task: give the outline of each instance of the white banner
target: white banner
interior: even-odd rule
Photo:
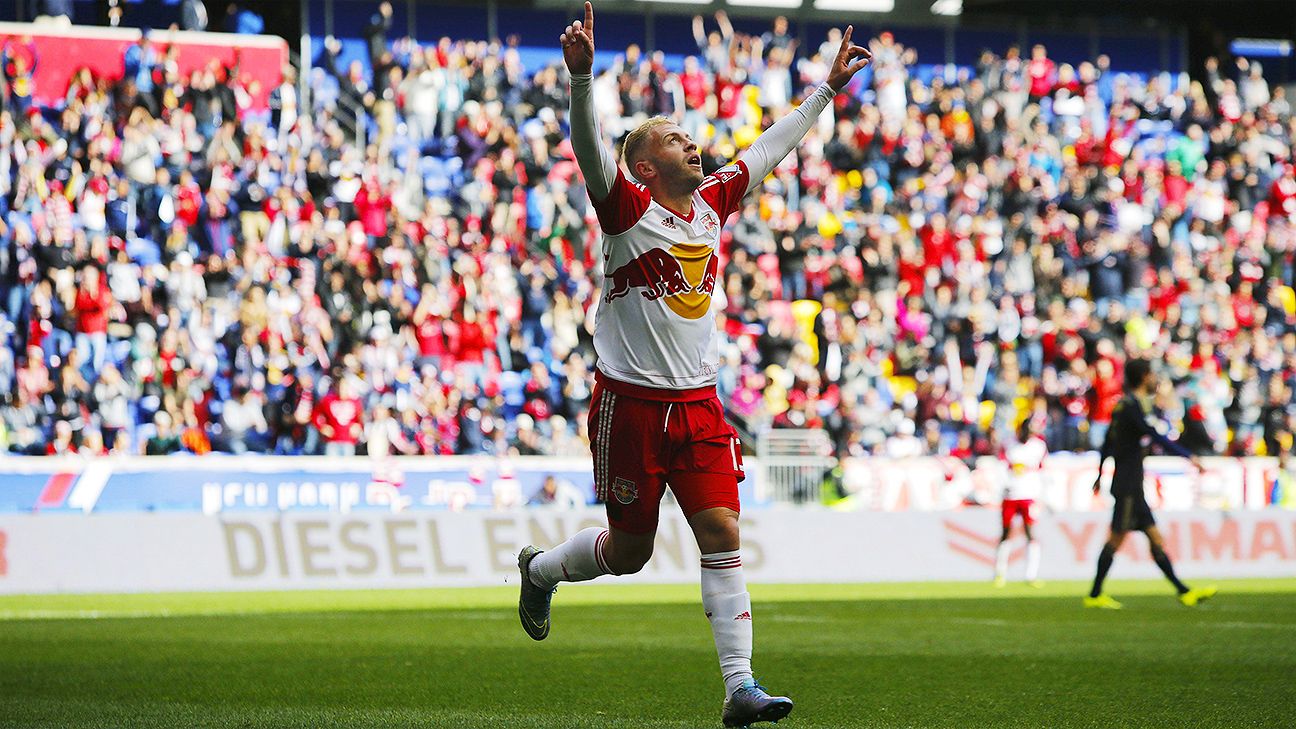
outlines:
[[[1005,463],[998,458],[980,457],[972,469],[953,457],[892,458],[844,458],[843,463],[843,485],[855,508],[889,511],[955,509],[967,501],[997,504],[1008,476]],[[1153,509],[1265,509],[1278,471],[1276,458],[1240,458],[1211,457],[1203,459],[1203,469],[1200,473],[1182,458],[1152,457],[1145,459],[1145,493]],[[1092,488],[1097,472],[1097,453],[1076,454],[1062,453],[1048,456],[1040,473],[1041,489],[1040,502],[1056,511],[1086,511],[1107,509],[1110,501],[1106,495],[1095,497]]]
[[[599,509],[573,511],[441,512],[211,516],[189,513],[0,515],[0,593],[105,592],[485,586],[513,583],[518,549],[530,542],[547,548],[583,527],[606,524]],[[743,515],[744,562],[750,581],[798,583],[945,580],[989,580],[1000,529],[998,509],[974,509],[946,512],[843,512],[810,508],[754,510]],[[1198,511],[1160,513],[1160,525],[1183,577],[1296,577],[1296,511],[1247,511],[1233,513]],[[1087,579],[1107,531],[1108,514],[1089,512],[1045,515],[1035,529],[1043,549],[1042,579]],[[685,522],[675,513],[662,519],[654,558],[642,573],[618,579],[646,583],[694,582],[698,578],[697,551]],[[1129,539],[1112,574],[1117,577],[1157,577],[1141,536]],[[1025,541],[1014,539],[1011,578],[1020,576]]]
[[[551,479],[556,491],[548,500],[568,505],[594,504],[593,470],[590,458],[519,457],[503,459],[475,456],[424,458],[231,457],[209,456],[200,458],[112,457],[0,458],[0,513],[77,511],[82,513],[184,511],[212,514],[296,512],[415,511],[510,509],[534,500]],[[907,459],[847,458],[841,462],[841,487],[849,499],[838,507],[878,511],[949,511],[970,503],[998,503],[1008,476],[1003,460],[979,458],[973,468],[952,457],[920,457]],[[1269,503],[1278,474],[1276,458],[1207,458],[1201,473],[1179,458],[1147,458],[1145,490],[1153,509],[1190,510],[1265,509]],[[1108,497],[1095,498],[1091,489],[1097,470],[1097,454],[1054,454],[1047,459],[1040,474],[1040,503],[1056,511],[1106,510]],[[792,460],[747,458],[747,477],[739,486],[741,502],[749,511],[769,505],[771,493],[783,493],[791,501],[789,473],[814,502],[819,499],[823,468],[806,466],[804,456],[793,456]]]

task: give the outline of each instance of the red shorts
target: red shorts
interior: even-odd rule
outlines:
[[[1021,515],[1024,524],[1029,526],[1035,523],[1033,506],[1034,502],[1033,499],[1007,499],[1002,502],[1002,524],[1004,529],[1009,528],[1015,515]]]
[[[716,396],[690,402],[663,402],[614,393],[601,384],[595,384],[589,416],[589,427],[596,494],[606,505],[609,524],[617,529],[638,534],[652,533],[657,527],[660,501],[668,484],[686,517],[710,508],[723,507],[739,511],[738,484],[744,477],[740,442],[735,430],[725,421],[721,404]]]

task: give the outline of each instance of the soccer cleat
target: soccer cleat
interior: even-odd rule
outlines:
[[[996,576],[993,581],[993,586],[997,588],[1001,588],[1005,587],[1006,583],[1006,578],[1002,576]]]
[[[757,722],[776,722],[788,715],[793,710],[793,703],[789,698],[770,696],[765,689],[752,679],[748,679],[724,703],[722,715],[724,726],[746,728]]]
[[[518,562],[521,580],[520,594],[518,606],[519,617],[523,628],[532,639],[539,641],[546,639],[550,629],[550,610],[552,597],[557,587],[546,590],[538,586],[530,579],[529,568],[531,561],[543,551],[528,545],[519,553]]]
[[[1096,597],[1085,596],[1083,603],[1085,608],[1094,608],[1116,610],[1122,609],[1122,604],[1104,593]]]
[[[1193,607],[1213,597],[1217,593],[1217,589],[1214,585],[1203,588],[1195,588],[1181,594],[1177,597],[1181,603],[1186,606]]]
[[[1034,580],[1029,580],[1027,584],[1031,587],[1038,589],[1044,587],[1044,582],[1037,579],[1032,579]]]

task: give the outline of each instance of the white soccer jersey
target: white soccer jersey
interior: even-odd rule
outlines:
[[[1009,471],[1004,487],[1003,500],[1034,500],[1040,498],[1042,487],[1042,471],[1047,452],[1047,446],[1044,440],[1037,436],[1029,437],[1024,443],[1012,444],[1005,449],[1003,456]]]
[[[762,133],[736,162],[705,178],[692,196],[692,210],[685,216],[654,201],[646,188],[627,179],[603,143],[592,104],[593,76],[574,73],[571,78],[571,146],[584,177],[604,233],[604,283],[597,313],[594,340],[600,379],[612,392],[649,399],[683,401],[713,397],[719,360],[716,312],[725,307],[717,250],[723,223],[738,208],[744,195],[765,178],[815,124],[819,114],[831,104],[836,92],[824,83],[797,108]]]
[[[719,241],[724,222],[739,207],[749,185],[748,169],[741,160],[705,178],[692,197],[692,212],[687,216],[669,209],[652,199],[646,188],[627,179],[618,168],[610,194],[595,205],[603,232],[604,279],[596,317],[594,341],[599,370],[611,380],[668,392],[657,393],[664,399],[673,399],[670,391],[679,392],[681,398],[696,397],[696,389],[715,386],[719,362],[716,314],[727,305],[719,272]]]

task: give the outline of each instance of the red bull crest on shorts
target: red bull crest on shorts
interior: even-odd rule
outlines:
[[[620,504],[627,505],[633,502],[638,497],[638,488],[635,482],[621,477],[616,477],[610,487],[610,491]]]

